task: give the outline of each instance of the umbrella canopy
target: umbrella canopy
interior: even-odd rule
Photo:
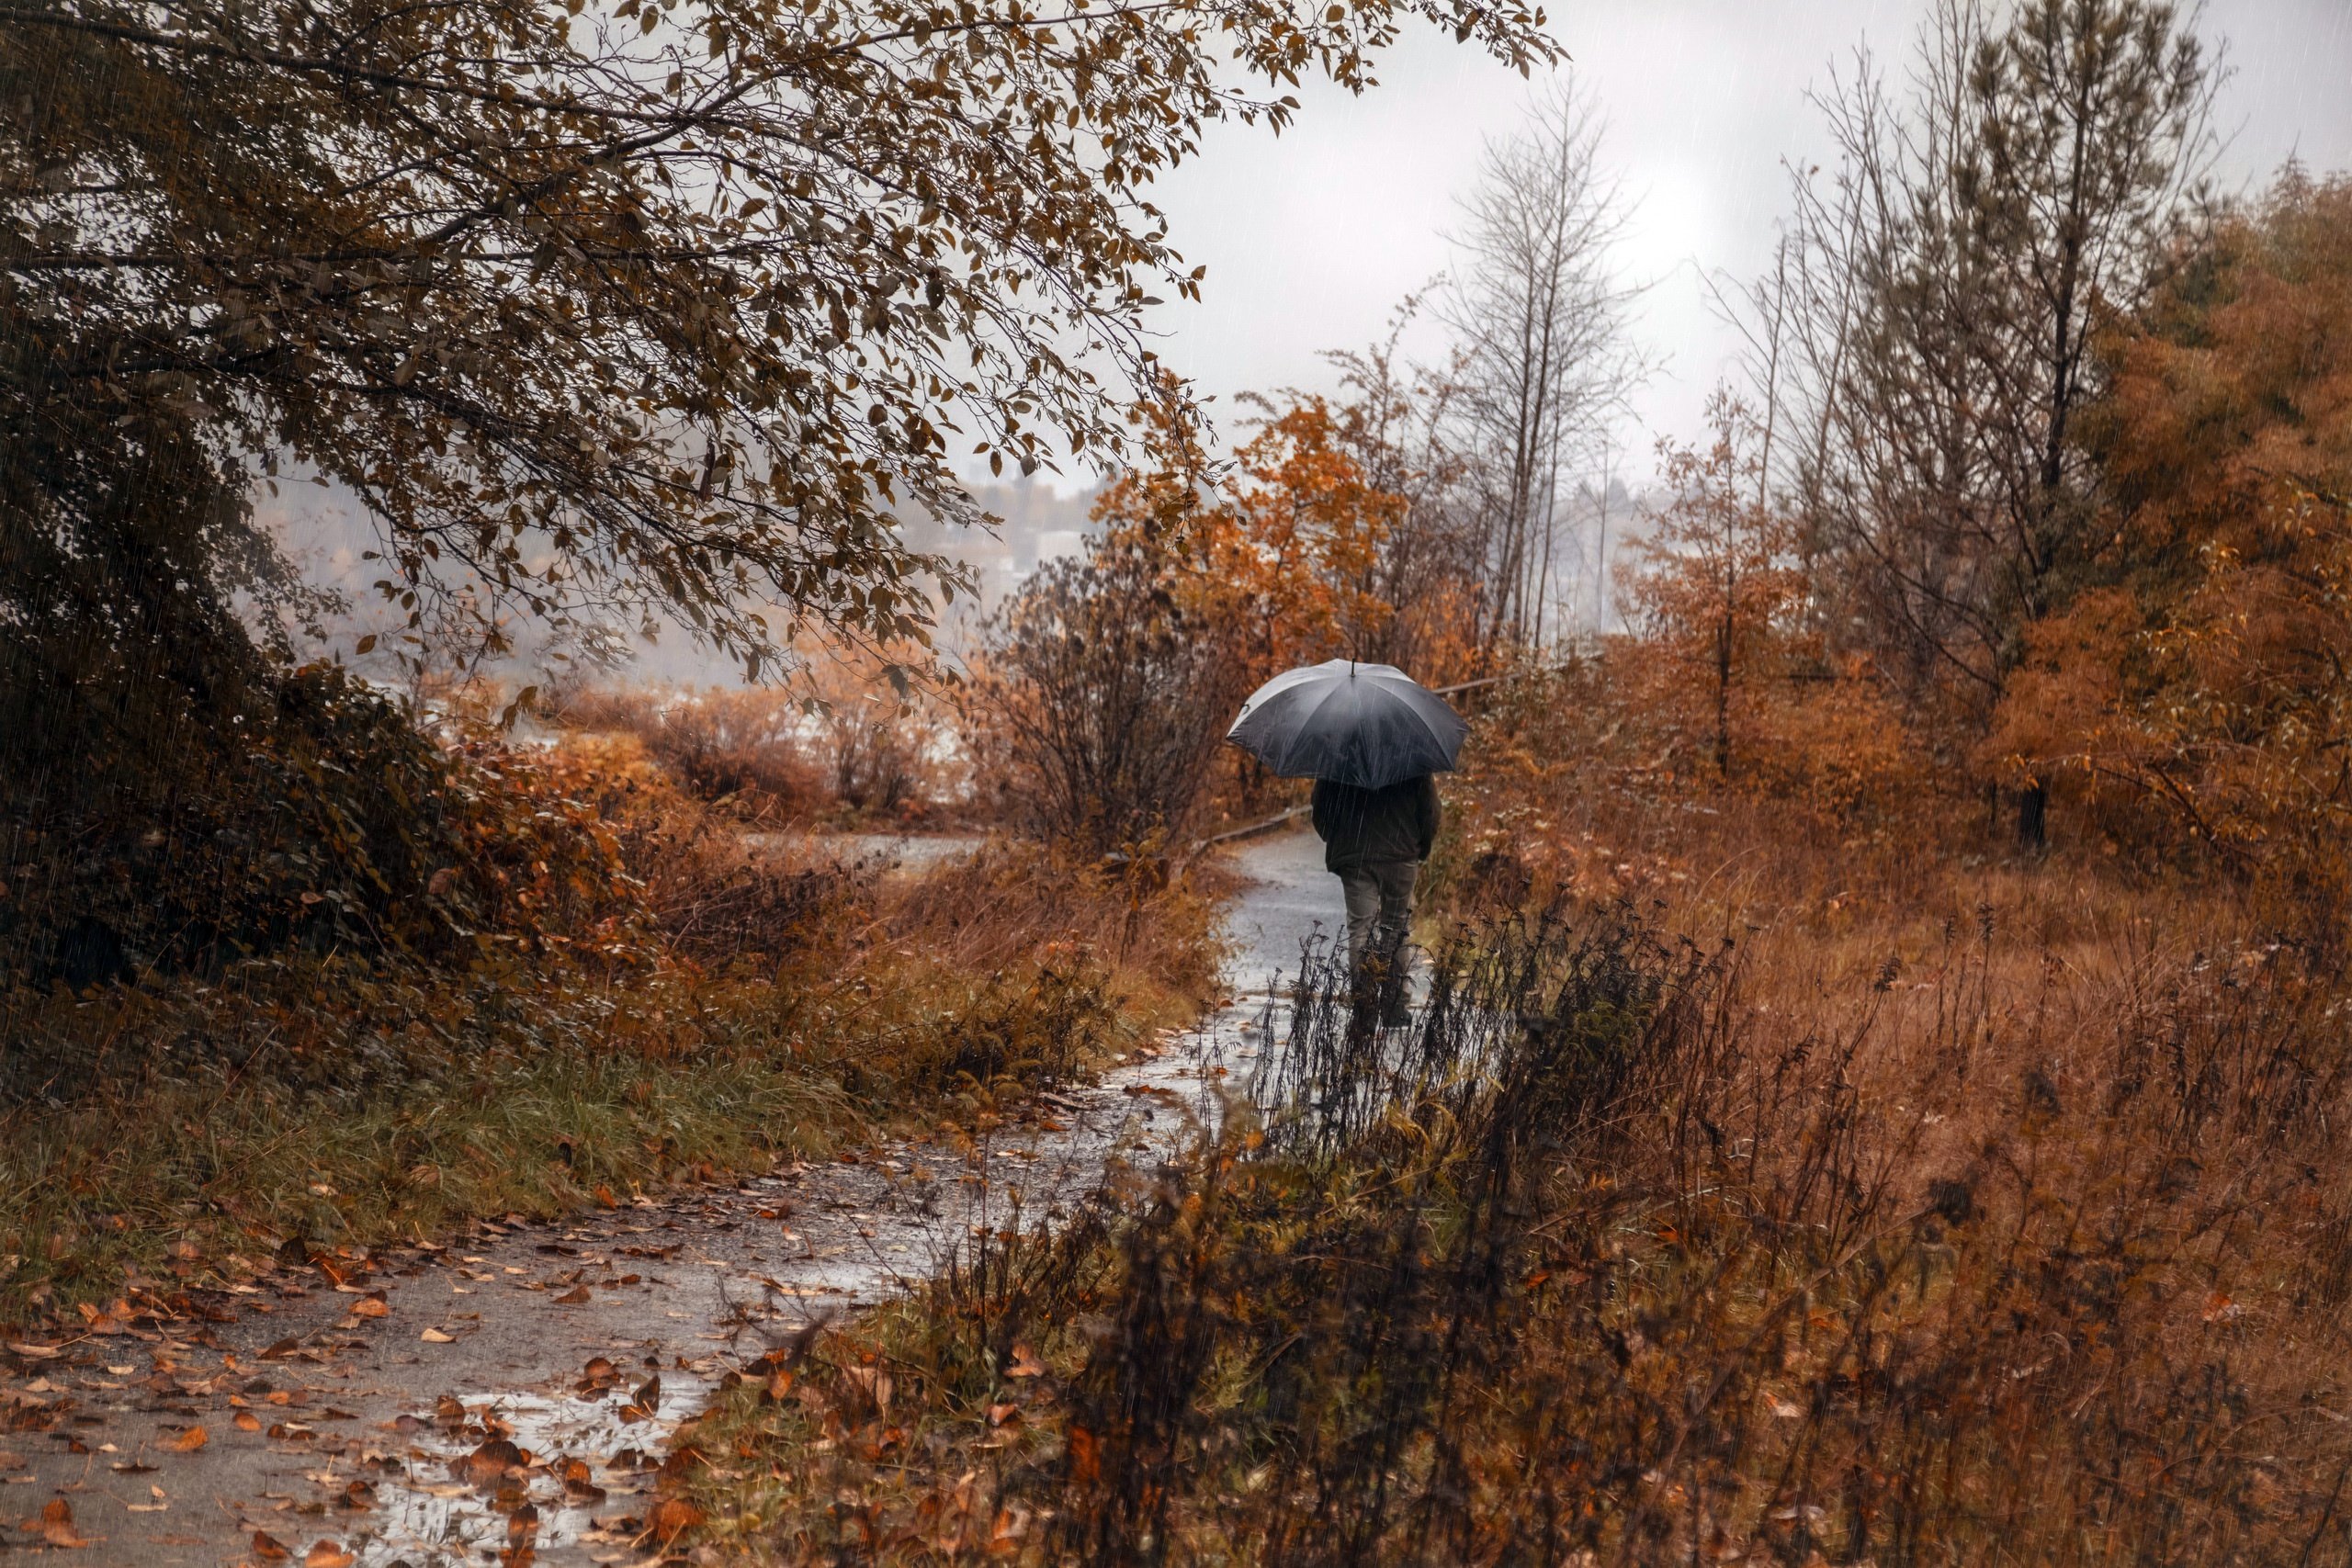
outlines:
[[[1245,704],[1226,739],[1245,749],[1282,777],[1309,776],[1374,789],[1422,774],[1452,770],[1467,732],[1467,725],[1443,700],[1391,665],[1334,660],[1322,664],[1292,670],[1264,683]]]

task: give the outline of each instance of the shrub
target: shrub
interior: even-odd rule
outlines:
[[[1218,626],[1186,605],[1182,565],[1149,532],[1124,530],[1092,545],[1084,558],[1049,562],[990,624],[988,646],[972,691],[983,769],[1008,818],[1093,854],[1167,840],[1190,825],[1214,754],[1246,690],[1247,672]]]

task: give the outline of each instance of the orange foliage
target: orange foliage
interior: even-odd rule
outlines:
[[[1761,481],[1754,421],[1739,400],[1719,390],[1708,406],[1715,440],[1704,450],[1663,444],[1664,479],[1671,496],[1623,574],[1625,594],[1637,610],[1645,640],[1618,662],[1634,684],[1647,724],[1665,728],[1671,754],[1704,746],[1715,776],[1842,814],[1909,765],[1908,750],[1889,701],[1860,660],[1831,658],[1807,617],[1808,587],[1796,559],[1796,521],[1769,496]]]
[[[1103,550],[1140,549],[1165,562],[1176,608],[1198,635],[1216,638],[1238,664],[1244,691],[1289,668],[1340,657],[1387,661],[1400,611],[1383,592],[1385,555],[1407,520],[1408,499],[1374,482],[1361,456],[1362,412],[1305,396],[1271,413],[1236,455],[1234,476],[1220,494],[1206,493],[1184,463],[1120,477],[1097,503],[1094,517],[1106,527]],[[1224,752],[1213,789],[1221,817],[1257,815],[1273,802],[1273,784],[1255,762]],[[1415,637],[1416,647],[1450,648],[1443,637]],[[1417,606],[1443,613],[1444,604]]]
[[[1368,658],[1396,611],[1375,589],[1380,552],[1404,515],[1405,498],[1376,488],[1340,444],[1338,422],[1323,399],[1308,397],[1269,420],[1237,456],[1242,480],[1227,504],[1203,518],[1206,559],[1216,591],[1231,595],[1252,668],[1264,677],[1296,665],[1339,657]]]
[[[2229,223],[2137,327],[2118,331],[2104,347],[2114,387],[2092,433],[2110,504],[2100,551],[2085,568],[2091,586],[2029,633],[2026,659],[1997,714],[1990,750],[2019,772],[2050,773],[2094,808],[2115,838],[2162,852],[2205,846],[2233,865],[2332,909],[2352,886],[2352,863],[2341,846],[2352,801],[2352,181],[2313,184],[2290,171],[2260,209]]]

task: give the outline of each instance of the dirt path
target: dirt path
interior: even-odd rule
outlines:
[[[1091,1087],[1047,1098],[1026,1122],[1000,1128],[970,1159],[918,1145],[600,1214],[570,1225],[488,1224],[454,1247],[322,1259],[307,1288],[209,1299],[204,1319],[133,1316],[0,1384],[0,1552],[52,1553],[84,1564],[346,1564],[595,1563],[639,1561],[664,1438],[728,1374],[819,1314],[842,1314],[922,1276],[975,1226],[1033,1221],[1091,1190],[1114,1147],[1148,1155],[1233,1055],[1255,1055],[1243,1022],[1335,900],[1310,835],[1292,833],[1240,846],[1232,858],[1252,882],[1229,913],[1236,1004],[1198,1033],[1170,1037]]]

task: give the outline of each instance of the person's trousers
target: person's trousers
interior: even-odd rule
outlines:
[[[1408,934],[1414,889],[1421,865],[1416,861],[1373,863],[1340,872],[1348,926],[1348,947],[1351,973],[1362,976],[1368,961],[1376,957],[1394,962]]]

